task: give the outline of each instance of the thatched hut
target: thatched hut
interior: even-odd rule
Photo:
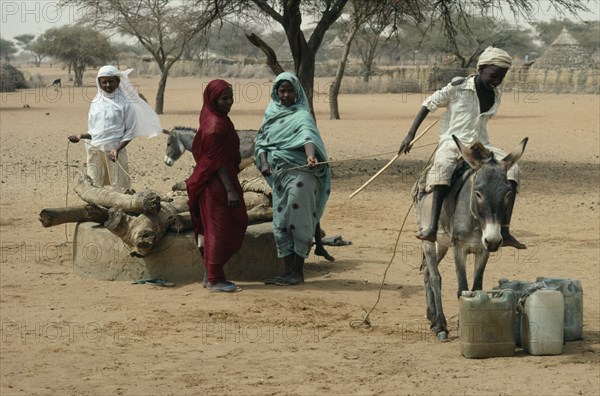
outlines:
[[[565,27],[546,51],[535,61],[531,67],[532,69],[555,70],[563,69],[580,70],[594,69],[597,68],[590,55],[568,31]]]

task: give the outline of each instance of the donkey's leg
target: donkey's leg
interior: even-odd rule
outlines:
[[[482,290],[483,282],[483,277],[487,262],[490,254],[488,250],[482,248],[479,252],[476,253],[475,258],[475,265],[474,272],[473,285],[472,290]]]
[[[423,246],[428,275],[427,283],[425,287],[430,289],[431,296],[428,297],[429,301],[433,300],[434,310],[428,306],[428,311],[430,310],[435,312],[434,320],[432,321],[431,328],[437,335],[437,339],[441,341],[447,339],[448,332],[446,319],[443,312],[441,288],[442,284],[441,275],[438,268],[440,260],[438,255],[436,252],[436,244],[431,242],[424,242]]]
[[[467,251],[463,245],[456,241],[453,245],[455,268],[458,283],[457,298],[461,298],[460,297],[463,291],[469,290],[466,272],[467,255]]]
[[[430,280],[430,273],[426,261],[425,255],[423,255],[420,269],[423,273],[426,304],[427,307],[426,312],[427,319],[431,322],[430,328],[433,332],[436,313],[435,302],[433,289]]]

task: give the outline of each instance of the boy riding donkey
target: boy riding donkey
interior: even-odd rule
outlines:
[[[400,148],[398,153],[408,153],[411,147],[410,143],[414,138],[417,130],[428,114],[435,111],[439,106],[448,108],[440,117],[440,141],[431,167],[427,175],[427,190],[432,192],[431,220],[428,228],[420,231],[417,238],[435,243],[437,237],[438,225],[443,202],[451,183],[452,175],[457,166],[460,153],[451,135],[455,135],[466,146],[478,141],[494,153],[495,157],[501,159],[507,156],[505,152],[492,146],[487,133],[487,122],[499,109],[501,92],[498,88],[512,64],[512,59],[506,51],[489,46],[480,56],[477,65],[478,74],[472,75],[465,78],[456,78],[449,84],[434,93],[425,100]],[[511,193],[507,196],[505,216],[502,220],[501,234],[503,239],[502,245],[526,250],[526,246],[510,234],[509,227],[518,187],[520,173],[518,165],[514,164],[506,173],[511,186]]]

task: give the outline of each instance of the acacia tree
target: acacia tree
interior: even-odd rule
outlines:
[[[513,25],[505,21],[488,17],[470,16],[468,31],[463,31],[462,27],[457,30],[453,39],[444,34],[444,29],[441,22],[430,25],[425,29],[412,25],[406,25],[401,28],[402,33],[398,40],[404,44],[405,52],[415,52],[443,54],[451,55],[459,68],[471,68],[487,46],[501,47],[513,55],[526,54],[536,49],[530,30]]]
[[[298,0],[251,0],[255,7],[267,17],[281,25],[285,32],[294,63],[294,70],[304,89],[312,110],[315,65],[315,57],[321,45],[326,32],[341,15],[344,8],[349,0],[306,1]],[[308,40],[301,27],[303,20],[303,12],[310,15],[314,16],[316,24]],[[315,18],[320,14],[320,18]]]
[[[383,38],[382,35],[387,26],[376,21],[365,24],[358,32],[356,43],[356,48],[361,60],[363,67],[363,82],[368,83],[371,75],[373,72],[373,65],[381,42]]]
[[[268,18],[282,26],[286,34],[294,62],[294,69],[302,84],[312,108],[315,61],[315,55],[319,49],[326,32],[341,15],[349,0],[250,0],[254,7],[254,12],[258,11]],[[468,17],[474,9],[489,13],[507,6],[513,14],[529,16],[538,4],[538,0],[420,0],[413,3],[424,6],[416,10],[418,15],[431,21],[442,20],[445,34],[452,40],[456,35],[459,28],[468,26]],[[547,0],[547,5],[551,6],[563,13],[575,14],[579,11],[584,11],[588,8],[579,0]],[[395,18],[406,12],[405,5],[412,0],[370,0],[374,2],[381,1],[389,6],[389,11],[394,13]],[[312,16],[316,24],[308,40],[302,30],[303,14]],[[239,1],[244,12],[248,5],[249,1]]]
[[[469,33],[471,20],[474,15],[483,17],[493,21],[497,21],[505,19],[502,12],[503,7],[507,8],[512,15],[524,20],[530,20],[534,18],[541,1],[537,0],[432,0],[433,6],[433,10],[431,17],[431,22],[440,21],[442,29],[448,43],[453,47],[459,46],[455,41],[461,32]],[[543,2],[545,7],[552,8],[563,15],[568,13],[576,17],[578,11],[589,11],[582,0],[546,0]]]
[[[83,82],[83,75],[87,67],[94,67],[111,60],[115,53],[114,49],[110,43],[108,37],[92,29],[79,25],[67,25],[62,27],[49,29],[40,36],[39,41],[45,46],[40,50],[45,55],[55,58],[65,63],[74,73],[74,86],[82,86]]]
[[[17,40],[19,46],[21,46],[24,51],[27,51],[33,56],[35,65],[36,67],[40,67],[42,60],[47,56],[43,54],[46,44],[38,36],[37,40],[34,34],[24,34],[23,35],[15,36],[15,40]]]
[[[23,51],[27,51],[30,52],[30,50],[31,42],[35,39],[35,35],[31,34],[20,34],[22,35],[15,36],[14,39],[16,40],[17,44]]]
[[[7,40],[0,37],[0,57],[4,59],[7,62],[9,62],[11,57],[17,52],[17,50],[14,44],[11,40]]]
[[[49,44],[47,42],[47,37],[43,35],[40,35],[30,44],[29,49],[34,57],[35,66],[40,67],[42,61],[47,55],[46,50]]]
[[[241,61],[247,58],[257,58],[259,50],[253,46],[249,46],[244,34],[245,30],[250,30],[254,27],[245,22],[243,27],[230,21],[223,21],[223,24],[213,24],[208,32],[204,35],[198,35],[186,45],[181,59],[194,60],[200,65],[204,64],[209,53],[214,53],[220,56],[236,58]]]
[[[228,7],[232,0],[180,0],[176,2],[164,0],[63,0],[63,4],[75,4],[82,13],[82,21],[105,31],[133,36],[147,49],[156,62],[161,73],[156,96],[155,110],[157,114],[163,114],[165,90],[170,69],[182,56],[187,45],[192,39],[210,26],[218,18],[226,15],[231,11]]]
[[[350,13],[348,34],[342,56],[339,62],[334,82],[330,88],[329,95],[330,119],[340,119],[338,97],[345,68],[352,44],[359,33],[366,30],[372,32],[369,36],[370,40],[366,40],[366,49],[364,52],[359,48],[363,62],[366,68],[365,81],[367,81],[372,65],[381,33],[392,24],[394,27],[398,17],[410,15],[415,22],[420,20],[421,16],[419,12],[419,0],[412,0],[401,3],[392,4],[387,1],[352,0]],[[398,5],[402,5],[402,12],[399,12]]]

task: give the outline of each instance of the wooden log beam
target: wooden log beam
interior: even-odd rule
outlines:
[[[176,196],[172,198],[172,199],[169,203],[174,207],[178,213],[187,212],[189,212],[188,197],[186,196]]]
[[[169,231],[178,233],[194,229],[192,224],[191,215],[188,210],[188,212],[180,212],[174,215],[170,223]]]
[[[146,190],[132,195],[126,194],[104,187],[99,187],[93,186],[91,178],[84,174],[78,181],[74,187],[74,191],[79,195],[81,199],[88,203],[107,208],[116,208],[128,213],[144,213],[149,214],[158,212],[161,208],[161,198],[159,194],[151,190]]]
[[[247,211],[249,223],[256,223],[272,221],[273,217],[272,207],[263,205],[258,205]]]
[[[272,208],[269,198],[265,194],[246,191],[244,194],[244,199],[246,204],[249,221],[251,223],[266,222],[272,220]],[[171,203],[176,209],[178,213],[170,221],[169,231],[176,232],[180,232],[192,230],[193,226],[186,196],[184,200],[182,197],[176,197]]]
[[[99,223],[104,223],[108,218],[107,210],[103,209],[91,204],[86,205],[58,208],[45,208],[40,212],[39,219],[44,227],[49,227],[67,223],[82,222],[89,221]]]
[[[166,232],[169,227],[174,216],[177,215],[177,209],[169,203],[163,202],[161,205],[161,210],[156,213],[147,213],[136,216],[131,216],[116,208],[111,208],[108,212],[108,218],[104,225],[107,229],[117,236],[121,238],[125,245],[130,248],[132,256],[141,257],[147,256]]]

